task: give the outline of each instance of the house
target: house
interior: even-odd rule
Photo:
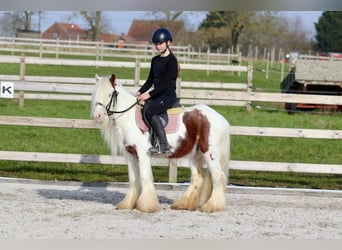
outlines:
[[[127,34],[128,39],[133,43],[147,43],[147,44],[151,42],[151,36],[154,30],[158,28],[159,26],[156,21],[152,20],[133,20]]]
[[[122,34],[118,35],[114,34],[105,34],[101,33],[97,35],[97,40],[102,41],[108,43],[119,43],[122,48],[126,44],[151,44],[151,37],[154,30],[160,27],[169,27],[172,32],[175,39],[180,43],[181,33],[185,30],[184,26],[184,22],[176,21],[177,22],[166,23],[162,21],[154,20],[133,20],[129,29],[127,35]],[[42,38],[45,39],[74,40],[87,41],[93,41],[93,30],[84,30],[80,28],[77,24],[72,24],[66,23],[56,22],[45,31],[42,34]]]
[[[91,36],[84,30],[81,29],[77,24],[73,24],[56,22],[45,31],[42,34],[42,38],[45,39],[57,39],[57,38],[61,40],[91,40]]]
[[[56,22],[45,31],[42,34],[42,38],[45,39],[50,39],[69,40],[92,41],[93,37],[93,33],[92,30],[84,30],[80,28],[77,24],[72,24],[66,23]],[[97,40],[100,41],[112,43],[111,42],[125,41],[125,39],[123,35],[108,34],[99,33],[98,36]]]
[[[133,20],[127,34],[126,38],[127,42],[139,44],[140,43],[147,44],[151,43],[151,37],[153,33],[153,31],[160,27],[168,27],[171,31],[173,35],[173,36],[179,43],[182,36],[181,34],[185,34],[182,32],[185,31],[185,26],[184,22],[180,21],[176,21],[168,23],[164,21],[156,20]]]

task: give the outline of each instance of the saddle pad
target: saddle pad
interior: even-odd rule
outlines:
[[[179,115],[183,110],[183,108],[171,108],[177,110],[177,112],[173,113],[175,111],[172,111],[172,115],[168,113],[168,122],[165,128],[165,132],[168,134],[177,132],[178,131],[180,122],[179,121]],[[141,107],[137,105],[135,113],[135,118],[137,126],[144,132],[148,131],[150,129],[149,128],[144,121],[142,117]]]
[[[183,106],[181,107],[177,107],[168,109],[167,112],[168,115],[172,115],[179,114],[183,112],[184,112],[184,108]]]

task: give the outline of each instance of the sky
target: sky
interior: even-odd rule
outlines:
[[[113,11],[111,12],[105,12],[105,16],[109,19],[110,27],[112,32],[118,34],[127,34],[128,31],[131,24],[134,19],[152,19],[147,15],[151,12],[141,11]],[[71,11],[44,11],[41,24],[41,30],[44,31],[48,28],[55,22],[65,22],[78,24],[82,28],[87,28],[84,22],[80,18],[76,18]],[[315,33],[314,23],[317,22],[323,11],[283,11],[285,16],[292,17],[299,17],[302,21],[304,28],[308,31],[310,35],[314,35]],[[206,16],[206,12],[202,11],[186,11],[187,20],[186,20],[189,24],[191,29],[196,29],[201,22]]]

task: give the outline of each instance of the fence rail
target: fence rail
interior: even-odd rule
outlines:
[[[265,102],[291,102],[333,104],[342,105],[342,98],[338,96],[308,95],[252,92],[252,66],[227,66],[217,65],[217,69],[212,65],[209,70],[236,70],[247,73],[247,83],[209,83],[212,90],[194,89],[203,86],[207,83],[182,82],[180,95],[184,104],[203,103],[217,105],[231,105],[231,102],[237,102],[248,103],[256,101]],[[23,95],[25,98],[69,100],[90,100],[94,78],[89,78],[45,77],[25,76],[25,71],[21,70],[19,76],[0,75],[0,80],[15,81],[15,89],[21,92],[19,96]],[[35,152],[0,151],[0,160],[41,161],[50,161],[82,163],[119,164],[126,164],[122,156],[114,157],[106,155],[62,154]],[[331,130],[274,128],[231,126],[231,135],[252,136],[264,136],[325,139],[342,139],[342,130]],[[273,171],[283,171],[342,174],[342,165],[324,164],[314,164],[240,161],[231,161],[230,168],[244,170]],[[56,127],[69,128],[97,128],[95,122],[90,120],[33,117],[0,116],[0,125]],[[0,57],[0,62],[7,62],[26,64],[24,63],[44,64],[89,65],[93,66],[104,65],[114,67],[137,67],[137,63],[109,62],[102,62],[98,64],[93,61],[50,59],[38,59],[18,57],[5,57]],[[169,182],[175,182],[177,174],[177,166],[188,167],[187,161],[181,160],[177,161],[161,159],[153,159],[153,164],[160,166],[169,166]],[[140,79],[131,80],[125,79],[118,80],[125,82],[133,87],[140,83]],[[196,65],[187,64],[181,66],[196,69]],[[218,91],[214,89],[223,87],[228,89]],[[36,93],[31,92],[51,92],[54,94]],[[207,68],[201,66],[199,70],[208,70]],[[140,67],[148,66],[140,62]],[[236,91],[240,89],[245,91]]]
[[[39,55],[40,59],[45,55],[58,57],[62,55],[85,56],[92,57],[98,60],[103,60],[107,57],[136,58],[143,60],[150,60],[151,56],[155,55],[156,51],[154,45],[150,44],[125,44],[123,47],[122,44],[113,42],[69,40],[38,39],[11,37],[0,37],[0,50],[7,53],[10,52],[14,55],[14,53],[29,53]],[[194,63],[223,64],[230,64],[233,60],[236,62],[241,63],[241,52],[231,53],[231,49],[226,52],[228,53],[211,53],[209,49],[205,52],[196,51],[192,46],[184,46],[172,45],[172,49],[182,63]]]
[[[281,93],[272,93],[252,92],[252,79],[253,69],[252,65],[244,66],[218,65],[207,65],[185,64],[180,64],[183,69],[206,70],[221,70],[237,72],[247,72],[247,76],[246,83],[236,83],[238,84],[224,83],[219,84],[211,83],[193,83],[189,82],[180,83],[181,87],[180,97],[182,98],[184,104],[190,104],[201,103],[215,105],[246,105],[250,109],[249,103],[253,102],[308,103],[335,105],[342,105],[342,100],[341,96],[325,95],[297,94]],[[54,59],[12,56],[1,56],[0,62],[13,63],[20,63],[21,72],[17,79],[22,82],[18,86],[24,88],[24,82],[28,81],[29,76],[25,77],[25,64],[44,64],[59,65],[82,66],[93,66],[126,67],[135,69],[135,78],[133,82],[136,87],[143,82],[140,78],[140,68],[144,67],[148,68],[150,65],[147,63],[119,62],[101,61],[101,62],[86,60]],[[58,88],[65,88],[65,93],[74,93],[82,90],[76,90],[77,87],[85,90],[78,93],[90,93],[90,87],[71,86],[55,84],[47,88],[52,88],[51,92],[62,92],[55,89]],[[219,91],[213,90],[193,89],[206,84],[212,89],[224,86],[228,88],[232,87],[234,90],[241,88],[246,91]],[[14,77],[10,76],[0,75],[0,80],[4,80]],[[127,84],[132,84],[132,80],[122,80]],[[30,98],[36,98],[40,96],[36,94]],[[62,78],[61,81],[67,82],[67,78]],[[80,100],[88,99],[81,95]],[[89,81],[84,79],[79,78],[80,81]],[[50,97],[45,95],[43,99]],[[54,80],[59,81],[55,76]],[[185,86],[186,86],[192,89],[186,89]],[[51,84],[52,79],[48,80]]]
[[[28,76],[25,75],[25,64],[52,65],[85,66],[108,67],[135,68],[135,80],[123,79],[122,82],[128,85],[137,86],[144,82],[140,79],[140,68],[150,68],[150,63],[142,63],[138,60],[135,62],[124,62],[102,61],[83,60],[57,59],[31,57],[15,56],[4,56],[0,58],[0,63],[20,63],[20,76],[0,75],[0,80],[10,80],[16,82],[15,89],[21,92],[14,97],[20,98],[20,105],[23,106],[24,102],[24,98],[31,99],[58,99],[60,96],[48,94],[31,94],[33,93],[24,94],[24,91],[32,91],[68,93],[90,94],[92,90],[91,86],[74,85],[60,84],[68,81],[66,77],[59,79],[57,76],[50,79],[48,77]],[[214,71],[219,70],[237,72],[247,72],[247,83],[198,83],[184,82],[184,86],[193,88],[197,88],[206,84],[212,88],[222,88],[241,89],[248,93],[252,85],[252,76],[253,70],[252,65],[244,66],[218,65],[184,64],[179,65],[183,69]],[[218,100],[216,105],[247,106],[247,109],[251,109],[249,103],[241,100]],[[192,97],[183,100],[183,104],[192,104],[200,102],[207,104],[215,104],[215,100],[206,99],[197,101]],[[82,95],[72,97],[68,96],[61,96],[61,100],[89,100],[90,97]],[[90,81],[83,78],[77,78],[84,83],[90,83]],[[183,83],[178,82],[179,86],[183,87]],[[69,82],[75,83],[75,79]],[[182,93],[178,94],[182,99]]]
[[[342,130],[309,129],[287,128],[264,127],[248,126],[231,126],[231,135],[250,136],[284,137],[292,138],[323,139],[342,139]],[[55,118],[38,117],[16,116],[0,116],[0,125],[27,126],[53,127],[60,128],[80,128],[97,129],[99,128],[95,121],[87,119],[77,119]]]
[[[123,156],[120,155],[115,157],[108,155],[73,154],[32,152],[0,151],[0,160],[44,162],[82,163],[93,164],[100,164],[123,165],[127,164]],[[316,164],[273,162],[243,161],[232,161],[230,163],[230,169],[243,170],[263,171],[288,172],[318,173],[333,174],[342,174],[342,165],[332,164]],[[291,128],[250,127],[248,126],[231,126],[231,135],[248,136],[259,136],[280,137],[326,139],[342,139],[342,130],[303,129]],[[81,119],[48,118],[40,117],[4,116],[0,116],[0,125],[23,126],[32,126],[60,128],[91,129],[98,129],[98,125],[93,120]],[[174,183],[177,179],[177,167],[189,167],[188,163],[185,159],[176,160],[172,160],[156,158],[152,158],[152,165],[169,167],[169,181]]]

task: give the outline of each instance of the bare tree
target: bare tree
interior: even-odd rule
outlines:
[[[89,26],[92,33],[92,40],[95,41],[98,39],[98,36],[101,32],[101,27],[100,27],[102,16],[102,12],[100,11],[93,11],[95,12],[89,11],[80,11],[80,14],[85,20]]]
[[[181,15],[182,15],[183,11],[154,11],[156,12],[151,12],[151,15],[155,17],[156,20],[163,21],[167,24],[169,24],[178,20]]]
[[[31,28],[32,15],[35,13],[32,11],[24,11],[23,14],[23,21],[24,29],[26,30],[30,30]]]
[[[0,29],[3,34],[11,35],[15,34],[18,29],[30,30],[36,28],[32,21],[32,17],[35,15],[39,15],[39,12],[27,11],[17,11],[15,12],[5,12],[1,15],[0,20]]]
[[[18,20],[16,20],[11,12],[4,12],[0,17],[0,31],[1,35],[6,36],[11,36],[15,33],[18,26]]]

